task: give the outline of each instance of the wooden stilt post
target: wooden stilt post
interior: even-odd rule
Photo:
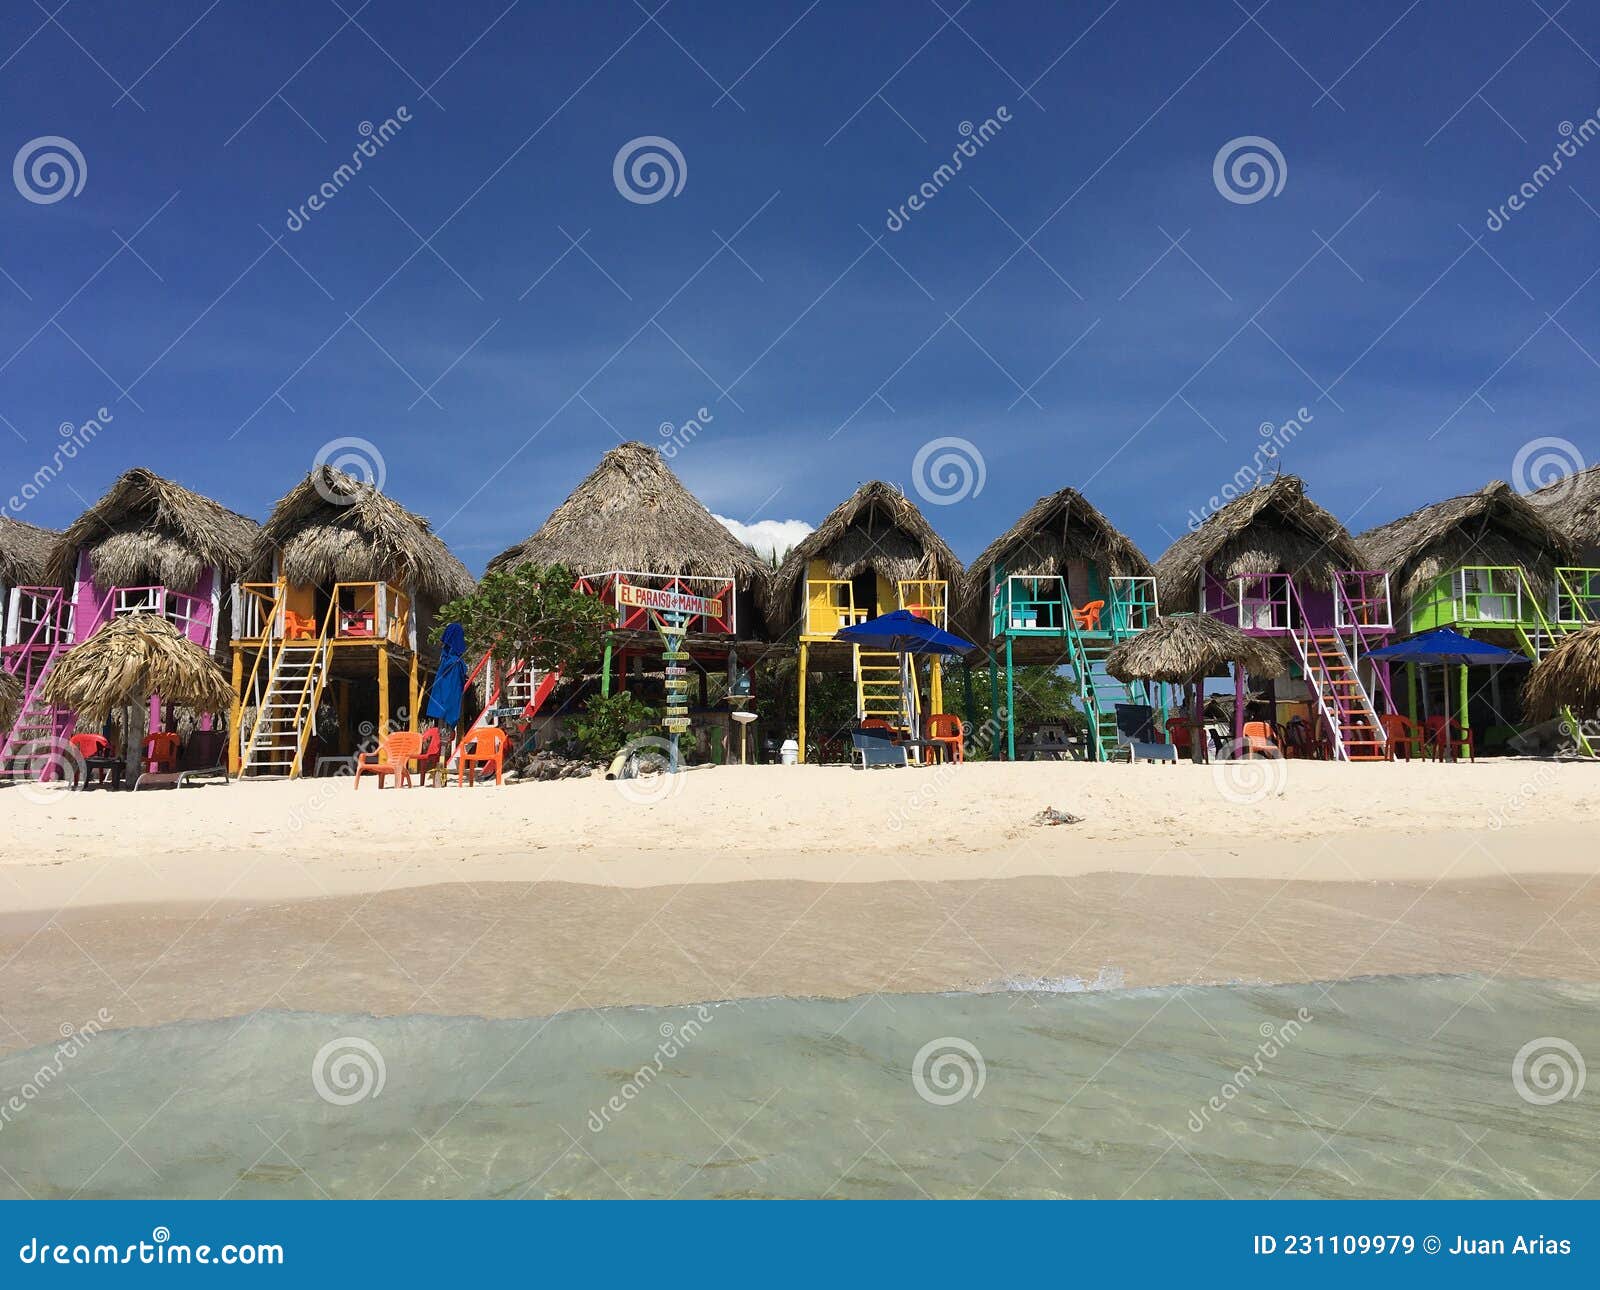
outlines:
[[[1192,714],[1193,718],[1193,727],[1191,741],[1191,758],[1193,763],[1197,765],[1205,759],[1207,736],[1204,726],[1204,703],[1203,694],[1205,677],[1197,676],[1194,683]]]
[[[1015,750],[1015,694],[1012,638],[1008,635],[1006,639],[1006,709],[1007,759],[1012,762],[1016,761]]]
[[[409,686],[408,691],[409,709],[408,728],[410,732],[415,733],[419,730],[420,712],[420,661],[418,653],[414,649],[411,654],[409,670]]]
[[[991,723],[994,727],[993,741],[991,747],[998,760],[998,745],[1001,715],[1001,708],[998,665],[996,652],[991,648],[988,657],[988,665],[991,693]]]
[[[798,692],[797,715],[797,739],[798,747],[797,762],[804,765],[806,757],[806,703],[808,656],[807,642],[801,641],[798,650],[798,671],[797,678]]]
[[[339,679],[336,684],[336,699],[340,732],[339,737],[339,751],[341,756],[348,756],[354,751],[349,720],[351,682],[346,679]]]
[[[231,775],[238,775],[242,759],[241,727],[243,700],[242,692],[243,680],[243,659],[241,646],[235,645],[231,647],[232,663],[231,673],[233,698],[230,708],[228,736],[228,762]]]
[[[1233,735],[1236,746],[1242,739],[1245,714],[1246,676],[1245,669],[1236,663],[1234,667],[1235,697],[1234,725]]]
[[[612,683],[611,679],[613,644],[613,633],[607,632],[604,639],[604,648],[601,683],[601,697],[609,697]]]
[[[976,710],[969,665],[964,657],[961,663],[965,716],[970,738],[976,730],[977,724]]]
[[[390,712],[390,685],[388,648],[386,644],[379,644],[377,648],[379,709],[377,737],[381,741],[386,739],[389,732]]]
[[[1411,722],[1416,723],[1418,719],[1418,669],[1415,663],[1406,664],[1408,699],[1408,715]]]

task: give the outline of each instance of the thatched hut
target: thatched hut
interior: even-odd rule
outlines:
[[[766,568],[752,549],[739,542],[681,482],[654,447],[630,441],[608,451],[594,469],[531,536],[491,559],[488,573],[528,565],[562,565],[586,579],[597,593],[615,605],[618,574],[632,574],[625,580],[633,586],[659,590],[674,589],[705,599],[729,599],[722,616],[695,615],[691,629],[695,634],[745,636],[754,635],[756,593],[765,580]]]
[[[959,586],[961,563],[915,505],[895,486],[877,480],[862,485],[791,550],[769,581],[766,600],[768,624],[774,634],[785,632],[828,641],[841,626],[900,608],[910,608],[947,625],[950,590]]]
[[[1588,720],[1600,713],[1600,623],[1570,634],[1531,669],[1523,691],[1524,714],[1532,721],[1549,720],[1568,710],[1579,720]]]
[[[233,581],[244,571],[257,536],[258,524],[212,500],[140,467],[127,471],[61,535],[51,551],[49,577],[54,583],[73,588],[73,640],[84,641],[111,618],[134,612],[154,612],[166,618],[192,642],[211,652],[226,649],[225,597]]]
[[[0,630],[0,643],[15,644],[27,633],[21,631],[20,614],[13,618],[12,592],[15,588],[40,585],[46,581],[51,551],[60,534],[40,527],[0,514]],[[10,723],[4,722],[0,727],[8,730]]]
[[[1581,565],[1600,568],[1600,464],[1572,473],[1528,495],[1529,502],[1538,508],[1574,544],[1576,557]]]
[[[1068,487],[1037,500],[1011,527],[991,542],[969,566],[961,582],[959,620],[974,640],[987,641],[1007,632],[1015,615],[1007,616],[1003,602],[1015,598],[1027,601],[1036,630],[1043,619],[1058,630],[1070,609],[1096,599],[1106,599],[1111,579],[1152,578],[1154,570],[1143,552],[1078,491]],[[1007,579],[1029,579],[1015,597],[1007,596]]]
[[[398,723],[417,728],[425,662],[437,657],[428,637],[441,604],[472,591],[474,579],[423,519],[363,480],[321,464],[277,503],[258,535],[250,565],[261,581],[241,583],[236,591],[233,670],[237,711],[248,707],[270,712],[281,702],[293,702],[296,719],[277,730],[259,727],[242,749],[235,741],[237,768],[294,773],[320,753],[350,753],[363,729],[378,736]],[[336,732],[318,725],[318,747],[309,744],[319,697],[331,690],[337,704]],[[409,686],[404,722],[391,723],[390,686],[398,678]]]
[[[1334,516],[1307,497],[1302,479],[1290,474],[1260,483],[1220,508],[1173,543],[1155,564],[1161,606],[1164,612],[1217,612],[1250,595],[1249,586],[1241,594],[1239,579],[1249,584],[1283,575],[1291,579],[1310,616],[1326,609],[1331,623],[1332,593],[1339,572],[1365,569],[1361,549]],[[1244,627],[1271,625],[1246,621]]]
[[[1554,521],[1553,508],[1536,506],[1502,481],[1493,481],[1481,490],[1436,502],[1361,534],[1358,540],[1372,567],[1388,570],[1398,621],[1416,632],[1463,621],[1518,621],[1515,605],[1518,595],[1515,573],[1499,576],[1493,570],[1520,570],[1524,589],[1540,600],[1549,595],[1557,566],[1571,564],[1576,554],[1574,543]]]
[[[136,776],[146,730],[145,715],[153,696],[200,712],[219,713],[227,709],[233,694],[226,677],[211,656],[163,618],[153,613],[138,613],[110,620],[62,656],[44,683],[44,700],[53,707],[75,712],[80,723],[93,726],[103,723],[118,709],[129,710],[127,753],[130,781]]]

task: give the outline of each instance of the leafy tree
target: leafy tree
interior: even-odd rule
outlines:
[[[562,668],[570,670],[601,655],[605,631],[611,624],[614,611],[595,597],[572,589],[575,577],[565,566],[526,566],[487,573],[470,595],[442,605],[431,636],[437,642],[447,624],[458,621],[465,631],[469,653],[474,657],[490,650],[501,661],[526,660],[543,671]]]
[[[585,753],[598,760],[608,761],[624,746],[636,731],[659,720],[659,711],[645,704],[631,692],[621,691],[608,696],[593,693],[585,703],[582,716],[573,722],[573,733]]]

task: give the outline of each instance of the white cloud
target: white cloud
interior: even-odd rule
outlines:
[[[803,520],[763,520],[748,525],[721,515],[713,516],[738,540],[752,547],[765,559],[775,554],[780,558],[813,531],[813,526]]]

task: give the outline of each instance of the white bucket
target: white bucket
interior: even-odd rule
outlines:
[[[781,765],[797,765],[799,749],[797,741],[791,738],[784,741],[779,751]]]

